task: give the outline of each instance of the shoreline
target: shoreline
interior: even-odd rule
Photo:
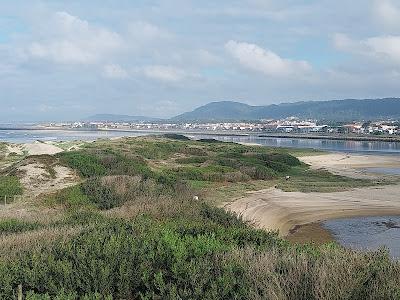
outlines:
[[[12,130],[19,131],[25,130],[30,131],[41,130],[46,131],[87,132],[121,132],[144,133],[172,133],[181,134],[204,135],[213,135],[218,136],[222,135],[229,136],[250,136],[271,138],[294,139],[328,140],[347,141],[371,142],[375,141],[386,142],[400,142],[400,136],[387,136],[389,135],[381,136],[357,135],[345,135],[341,136],[335,135],[323,135],[301,134],[295,134],[267,133],[247,131],[240,132],[230,131],[196,131],[174,130],[151,130],[129,129],[92,129],[88,128],[82,129],[47,127],[0,127],[0,131]]]
[[[262,228],[267,230],[278,231],[281,236],[296,240],[305,239],[306,235],[311,236],[316,232],[323,233],[328,238],[328,233],[321,229],[322,225],[318,223],[326,220],[362,216],[400,215],[400,184],[395,184],[353,189],[348,191],[328,193],[315,192],[311,193],[291,192],[284,192],[275,188],[251,192],[246,196],[230,203],[225,203],[225,208],[241,215],[244,219],[253,221],[258,228]],[[314,156],[302,157],[298,158],[317,169],[323,168],[336,174],[356,178],[400,178],[399,176],[392,177],[365,172],[359,169],[367,166],[374,167],[384,164],[391,165],[395,164],[400,166],[400,157],[372,156],[334,153]]]

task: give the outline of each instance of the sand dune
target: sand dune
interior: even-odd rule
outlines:
[[[247,196],[226,205],[225,207],[242,215],[245,219],[255,221],[258,227],[270,230],[279,230],[280,234],[284,236],[288,234],[289,230],[297,225],[342,217],[384,215],[400,215],[400,185],[390,185],[378,187],[360,188],[349,191],[329,193],[314,193],[286,192],[273,188],[252,192]],[[301,158],[306,162],[311,164],[313,168],[325,168],[335,173],[355,177],[365,177],[378,175],[369,175],[359,169],[367,167],[396,166],[400,163],[400,157],[382,156],[369,156],[338,154],[330,154]]]
[[[33,142],[35,143],[31,143],[23,144],[23,149],[27,151],[29,155],[40,155],[47,154],[52,155],[63,151],[63,149],[51,144],[39,142]]]

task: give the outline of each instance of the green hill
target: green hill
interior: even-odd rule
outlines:
[[[230,101],[213,102],[177,116],[171,119],[177,121],[184,121],[195,120],[199,121],[214,120],[253,120],[273,118],[273,119],[284,118],[293,116],[301,118],[308,118],[324,120],[346,121],[355,120],[365,120],[386,119],[391,118],[396,119],[400,118],[400,98],[385,98],[383,99],[375,99],[357,100],[353,99],[324,101],[316,101],[285,103],[276,105],[260,106],[253,106],[242,103]]]

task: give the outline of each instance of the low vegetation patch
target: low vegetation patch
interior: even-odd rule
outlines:
[[[40,224],[36,222],[31,222],[15,219],[6,219],[0,221],[0,235],[8,234],[13,233],[18,233],[32,230],[36,229],[40,227]]]
[[[282,179],[277,183],[277,187],[285,191],[291,192],[292,191],[298,191],[306,193],[313,192],[328,192],[345,191],[353,188],[369,186],[379,184],[379,182],[365,179],[356,179],[333,174],[325,170],[315,170],[300,168],[292,168],[287,174],[291,176],[290,180],[286,180]]]
[[[2,200],[5,196],[10,198],[16,195],[21,195],[23,192],[23,188],[17,176],[0,176],[0,200]]]

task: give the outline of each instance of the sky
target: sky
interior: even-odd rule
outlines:
[[[375,98],[400,96],[400,0],[240,0],[199,1],[187,0],[80,0],[61,1],[57,0],[0,0],[0,123],[22,121],[57,120],[75,120],[99,113],[141,115],[167,118],[213,101],[231,100],[256,105],[311,100],[324,100],[354,98]]]

